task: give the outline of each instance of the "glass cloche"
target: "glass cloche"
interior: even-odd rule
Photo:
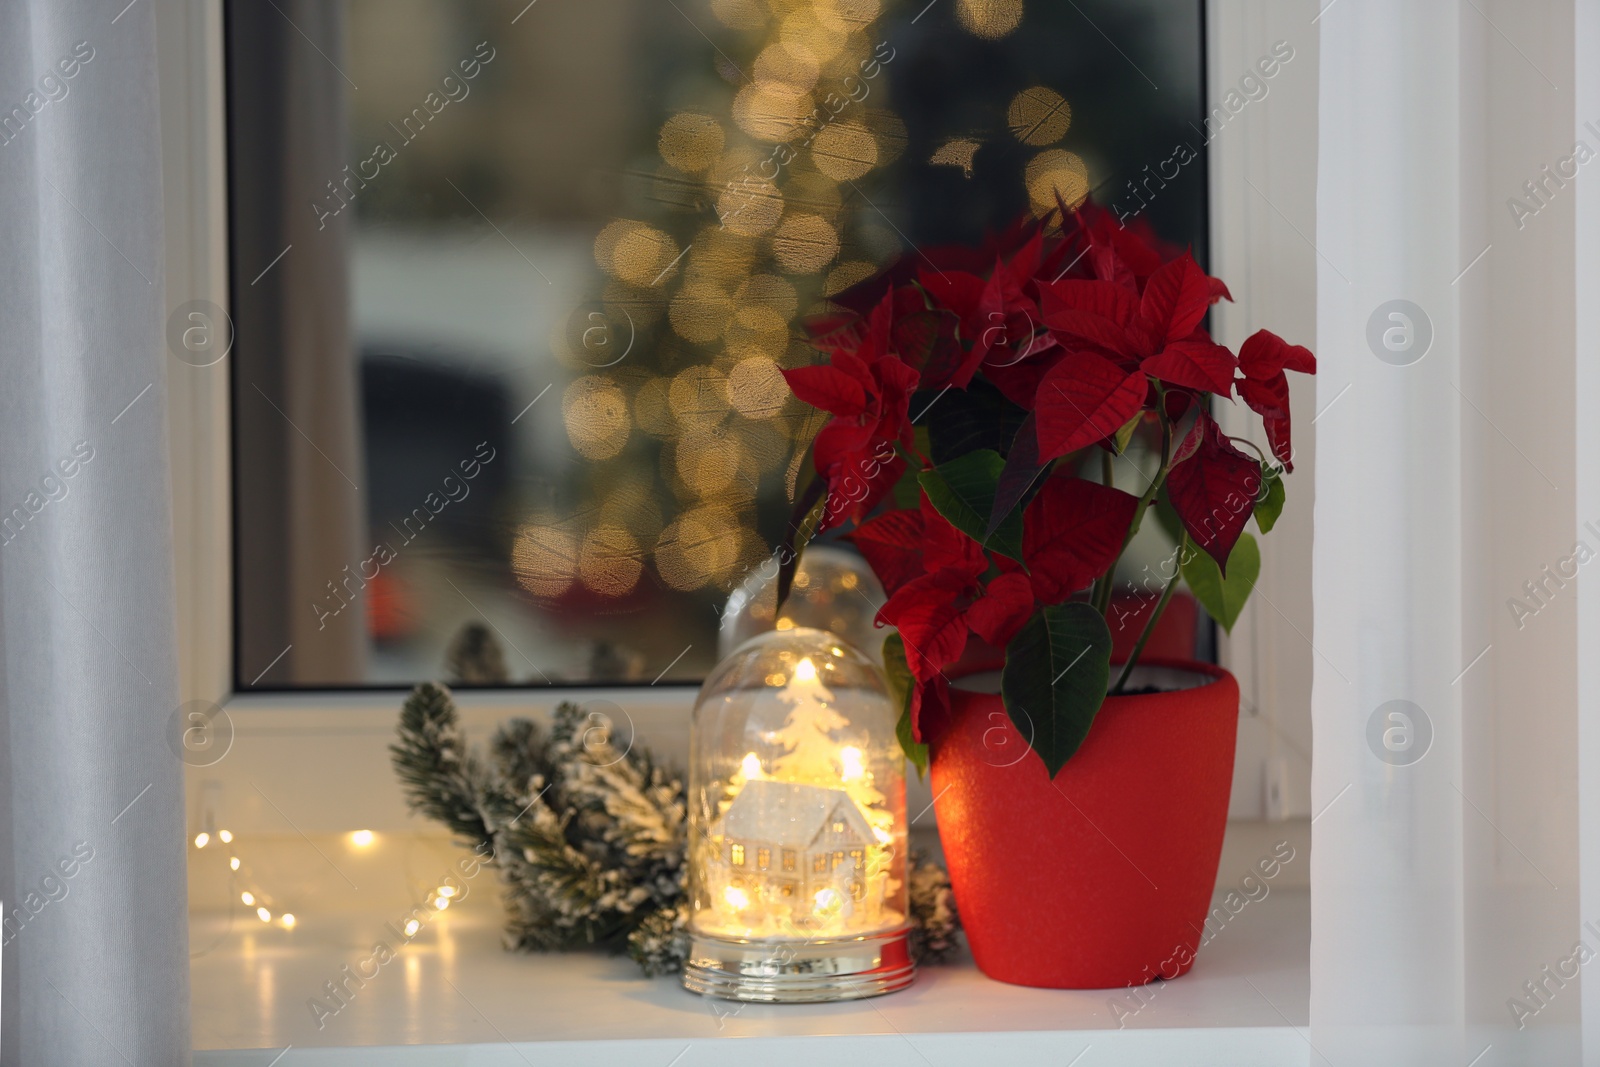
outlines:
[[[782,1002],[838,1000],[877,995],[906,987],[915,973],[907,952],[906,823],[902,753],[895,737],[896,713],[881,674],[871,659],[831,633],[805,626],[759,635],[741,645],[717,667],[700,691],[693,716],[689,781],[691,947],[683,981],[690,990],[731,999]]]
[[[719,634],[719,656],[726,657],[755,634],[794,627],[813,627],[840,635],[875,661],[881,664],[882,642],[891,630],[874,626],[874,618],[887,599],[882,586],[861,555],[845,548],[823,544],[810,544],[800,556],[793,584],[781,614],[777,610],[777,557],[756,568],[731,594],[723,612]]]

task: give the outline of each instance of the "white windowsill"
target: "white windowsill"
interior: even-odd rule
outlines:
[[[951,963],[923,968],[911,989],[872,1000],[824,1005],[743,1005],[704,999],[682,989],[675,978],[644,979],[631,960],[595,954],[523,955],[501,949],[498,891],[480,893],[437,918],[319,1027],[307,1001],[344,969],[367,959],[394,911],[339,913],[311,906],[292,933],[244,922],[226,935],[224,919],[197,913],[192,928],[192,1010],[196,1067],[471,1064],[475,1067],[622,1063],[702,1065],[759,1062],[772,1067],[860,1056],[862,1062],[938,1067],[987,1062],[1056,1065],[1215,1063],[1239,1067],[1308,1063],[1310,894],[1298,882],[1310,859],[1301,853],[1270,886],[1267,896],[1243,906],[1202,948],[1193,972],[1175,981],[1143,987],[1143,1009],[1130,991],[1054,991],[1005,985],[983,977],[963,950]],[[1302,840],[1303,825],[1232,824],[1218,888],[1238,882],[1268,836]],[[1133,1013],[1120,1018],[1112,1002]]]

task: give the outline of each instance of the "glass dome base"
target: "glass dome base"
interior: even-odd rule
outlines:
[[[690,951],[682,981],[690,991],[729,1000],[770,1003],[812,1003],[858,999],[892,993],[910,985],[916,972],[907,945],[909,926],[848,938],[812,941],[733,940],[692,932]]]

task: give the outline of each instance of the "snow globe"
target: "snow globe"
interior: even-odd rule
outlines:
[[[862,652],[825,630],[797,627],[752,637],[717,666],[700,691],[692,722],[689,793],[689,954],[682,980],[690,991],[737,1001],[816,1002],[876,996],[909,986],[915,973],[907,949],[906,824],[902,754],[895,735],[897,715],[879,670]]]
[[[883,587],[861,556],[845,547],[814,543],[806,547],[798,562],[792,588],[780,614],[777,607],[777,557],[773,557],[755,569],[730,595],[722,616],[719,634],[719,655],[725,657],[757,633],[801,627],[814,627],[836,633],[880,664],[883,639],[893,630],[876,627],[875,616],[887,599]]]

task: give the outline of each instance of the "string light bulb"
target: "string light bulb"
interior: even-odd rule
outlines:
[[[350,840],[352,845],[358,848],[365,848],[371,845],[375,839],[375,835],[372,830],[364,829],[359,829],[350,833]]]
[[[412,918],[407,921],[404,926],[404,930],[407,937],[414,936],[420,928],[420,924],[419,920]]]
[[[437,887],[437,896],[445,898],[452,898],[456,896],[457,890],[451,886],[446,885]]]
[[[230,892],[237,891],[239,901],[247,908],[255,910],[257,917],[264,923],[274,923],[273,913],[266,905],[269,898],[250,889],[240,889],[241,885],[259,884],[246,873],[242,872],[242,859],[230,849],[227,861],[228,870],[235,876]],[[236,837],[230,830],[221,829],[210,832],[202,831],[195,839],[196,848],[203,848],[210,844],[213,836],[222,844],[231,845]],[[298,923],[293,913],[285,912],[276,917],[276,924],[287,930],[293,930]]]

